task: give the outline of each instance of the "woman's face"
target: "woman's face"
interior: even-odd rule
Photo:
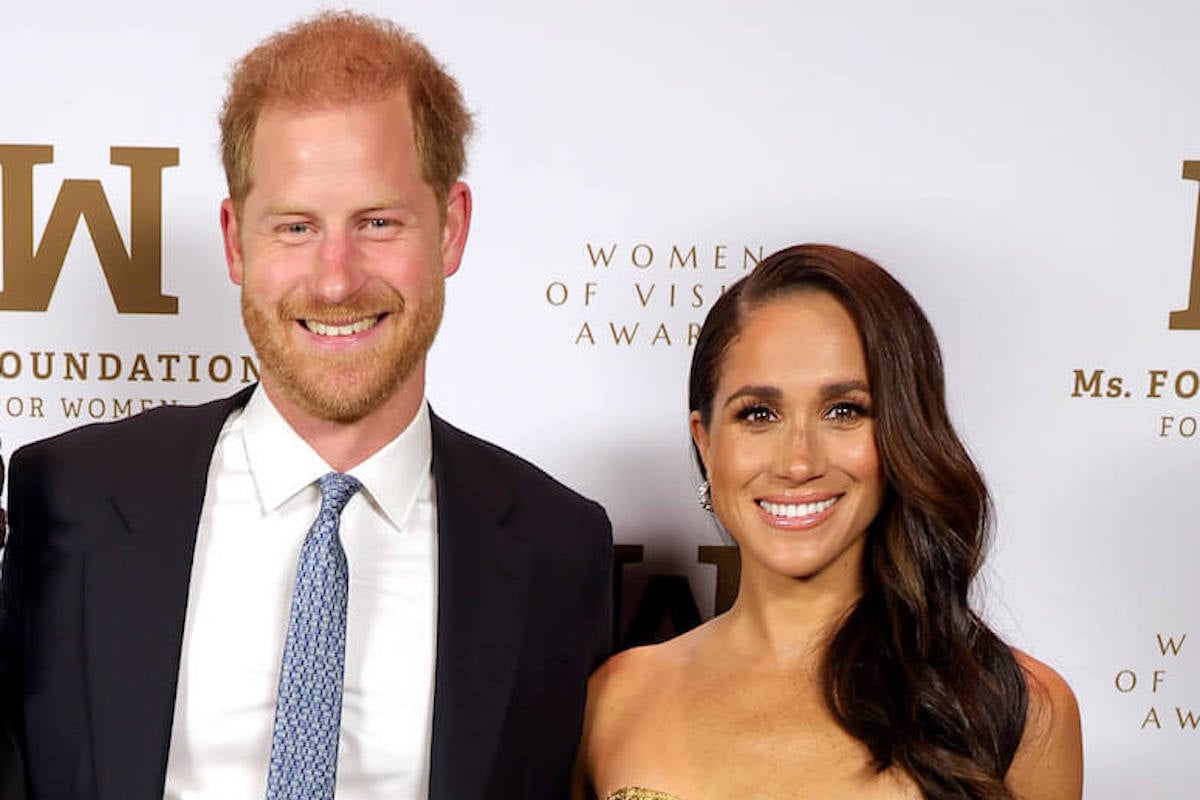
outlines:
[[[881,508],[885,487],[876,447],[871,388],[858,330],[848,312],[828,292],[808,291],[774,299],[747,314],[740,335],[730,343],[720,368],[709,427],[705,428],[697,411],[691,415],[691,431],[711,480],[714,512],[741,547],[744,574],[755,566],[797,579],[827,575],[859,580],[866,530]]]

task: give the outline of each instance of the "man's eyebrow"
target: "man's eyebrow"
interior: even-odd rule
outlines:
[[[406,207],[403,199],[392,197],[384,197],[365,204],[354,213],[359,214],[369,214],[385,210],[402,209]],[[305,209],[303,204],[284,200],[269,204],[265,210],[266,216],[283,216],[304,215],[308,213]]]
[[[265,210],[265,215],[270,216],[286,216],[301,215],[305,213],[301,204],[284,201],[280,201],[275,203],[269,204]]]

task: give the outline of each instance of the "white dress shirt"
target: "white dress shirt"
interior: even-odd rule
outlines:
[[[264,797],[273,729],[276,694],[294,579],[301,544],[320,507],[320,495],[314,481],[332,469],[288,425],[259,386],[242,412],[232,414],[221,429],[212,458],[195,548],[164,797],[170,800],[233,800]],[[436,512],[431,467],[430,413],[424,402],[416,418],[401,435],[350,472],[363,486],[342,511],[340,533],[347,557],[350,577],[343,705],[337,780],[338,800],[425,799],[428,789],[436,626]]]

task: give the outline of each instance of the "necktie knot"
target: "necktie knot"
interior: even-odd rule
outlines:
[[[339,515],[346,504],[361,487],[361,483],[355,478],[349,474],[334,472],[330,472],[318,479],[317,484],[322,496],[321,507],[321,512],[331,512],[335,515]]]

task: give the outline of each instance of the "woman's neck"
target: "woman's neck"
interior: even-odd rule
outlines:
[[[795,665],[798,661],[818,665],[829,642],[844,618],[862,595],[862,571],[838,575],[824,574],[806,579],[792,578],[744,564],[737,599],[722,619],[731,645],[783,665]]]

